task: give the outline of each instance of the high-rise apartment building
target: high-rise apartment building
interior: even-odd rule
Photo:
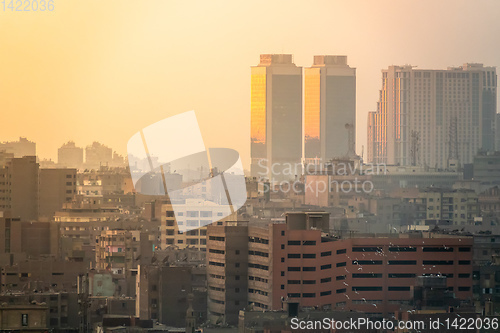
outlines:
[[[35,156],[27,156],[20,158],[12,158],[12,154],[7,154],[0,151],[0,211],[5,211],[10,210],[13,217],[18,217],[23,221],[31,221],[38,219],[38,185],[39,167]]]
[[[347,56],[336,56],[327,55],[323,56],[314,56],[313,66],[304,70],[304,111],[304,121],[305,125],[304,134],[304,155],[306,163],[325,162],[330,159],[348,156],[352,157],[355,153],[356,91],[356,69],[347,66]]]
[[[296,66],[293,62],[292,55],[286,54],[266,54],[260,56],[260,65],[251,67],[251,172],[253,177],[262,177],[276,180],[293,178],[296,172],[292,170],[293,176],[282,171],[292,166],[300,165],[302,152],[302,68]],[[275,167],[272,173],[271,166]]]
[[[370,112],[368,119],[368,161],[374,163],[383,163],[395,165],[426,165],[431,167],[446,168],[452,165],[471,163],[475,154],[480,150],[494,151],[497,83],[496,69],[492,67],[485,67],[481,64],[468,64],[458,67],[451,67],[446,70],[421,70],[408,65],[404,66],[391,66],[382,72],[382,86],[376,112]]]
[[[73,141],[69,141],[61,146],[58,150],[58,163],[60,166],[74,168],[81,168],[83,164],[83,148],[77,147]]]
[[[62,208],[64,203],[70,203],[76,193],[76,169],[40,169],[39,178],[39,216],[51,219],[54,217],[55,212],[60,211]]]

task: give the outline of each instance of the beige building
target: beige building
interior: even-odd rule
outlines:
[[[35,156],[27,156],[19,158],[12,158],[12,155],[0,151],[0,211],[10,210],[13,217],[18,217],[25,221],[37,220],[38,216],[38,193],[39,167]]]
[[[133,231],[123,230],[109,230],[101,232],[95,250],[96,256],[96,268],[99,270],[109,270],[114,274],[125,276],[134,266],[134,260],[140,252],[139,246],[140,238],[140,231],[138,230]]]
[[[457,226],[474,225],[478,217],[480,217],[481,213],[478,201],[478,195],[472,190],[466,189],[448,190],[437,188],[427,188],[419,193],[419,198],[410,200],[410,203],[414,203],[416,208],[417,218],[423,221],[447,221],[452,224]]]
[[[77,169],[82,167],[83,163],[83,148],[77,147],[73,141],[69,141],[61,146],[58,150],[58,165],[64,167],[75,168]]]
[[[40,169],[39,180],[39,217],[45,217],[43,218],[53,219],[55,212],[61,210],[64,203],[70,203],[76,193],[76,169]]]
[[[36,156],[36,143],[30,141],[23,137],[20,137],[18,141],[2,142],[0,144],[0,151],[3,151],[7,153],[13,153],[15,158],[20,158],[24,156]]]
[[[4,332],[32,332],[37,333],[48,332],[47,318],[48,316],[48,307],[44,305],[31,305],[4,305],[0,306],[0,330]]]
[[[54,258],[49,257],[44,259],[42,258],[24,260],[12,265],[6,265],[1,268],[1,292],[10,292],[30,290],[47,291],[51,290],[56,291],[76,292],[77,288],[77,276],[85,273],[88,267],[85,263],[72,261],[54,260]]]
[[[93,144],[86,147],[85,150],[85,168],[94,169],[98,169],[102,166],[111,165],[113,158],[112,153],[112,149],[98,142],[93,142]]]
[[[185,208],[177,212],[178,219],[176,220],[172,205],[166,202],[161,205],[160,228],[161,248],[165,249],[169,246],[175,245],[179,248],[191,247],[204,251],[206,250],[206,240],[207,228],[214,216],[220,216],[221,220],[236,220],[236,213],[232,214],[228,217],[222,218],[226,214],[227,208],[207,200],[201,199],[185,199],[184,205],[176,205],[176,209]],[[187,229],[188,231],[182,232]]]
[[[494,150],[497,83],[496,71],[494,67],[485,67],[481,64],[468,63],[458,67],[451,67],[446,70],[429,70],[417,69],[413,66],[391,66],[382,72],[382,86],[376,112],[370,112],[368,119],[368,162],[395,165],[424,165],[441,168],[456,167],[457,164],[472,163],[474,155],[481,149],[488,151]]]

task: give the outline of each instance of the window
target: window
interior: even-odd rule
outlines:
[[[390,278],[415,278],[416,276],[416,274],[410,273],[389,273],[388,276]]]
[[[388,263],[390,265],[416,265],[416,260],[389,260]]]
[[[455,250],[451,247],[423,247],[423,252],[452,252]]]
[[[328,265],[323,265],[321,266],[321,270],[330,269],[332,268],[332,265],[330,264],[326,264]]]
[[[382,276],[382,274],[380,273],[356,273],[351,275],[353,276],[351,277],[356,278],[381,278]]]
[[[352,291],[382,291],[382,287],[378,286],[354,286],[356,287],[352,287]]]
[[[265,265],[250,263],[248,265],[249,268],[254,268],[264,270],[266,271],[269,270],[269,266]]]
[[[21,314],[21,325],[24,326],[28,326],[29,321],[28,320],[28,314]]]
[[[320,296],[324,296],[331,295],[331,291],[323,291],[325,292],[322,292],[321,291]]]
[[[281,244],[281,249],[284,250],[285,249],[285,245],[283,244]]]
[[[300,267],[288,267],[288,271],[300,271]]]
[[[467,260],[459,260],[459,265],[470,265],[471,263],[471,261]]]
[[[303,258],[306,259],[314,259],[316,258],[316,254],[303,254]]]
[[[393,286],[391,287],[392,286],[388,287],[388,290],[391,291],[410,291],[410,287],[408,286],[399,286],[395,287]]]
[[[288,258],[300,258],[300,254],[288,254]]]
[[[377,252],[382,250],[381,248],[377,247],[352,247],[352,252]]]
[[[281,236],[285,236],[285,231],[281,231]]]
[[[382,265],[382,260],[353,260],[352,263],[354,265]]]
[[[312,298],[316,297],[316,294],[314,293],[304,293],[301,295],[305,298]]]
[[[304,285],[308,284],[310,285],[312,284],[316,284],[316,280],[304,280],[303,279],[302,284],[306,284]]]
[[[423,260],[423,265],[453,265],[453,260]]]
[[[303,267],[302,271],[316,271],[316,267]]]
[[[330,251],[326,251],[328,252],[321,252],[321,257],[330,256],[332,255],[332,252]]]
[[[332,278],[330,277],[326,278],[324,278],[320,280],[320,283],[324,283],[331,282],[332,280]]]
[[[187,220],[187,226],[190,227],[198,227],[199,225],[199,221],[197,220]]]
[[[337,250],[336,253],[338,254],[342,254],[346,253],[346,249],[339,249],[341,250]]]
[[[343,289],[337,289],[336,292],[337,294],[344,293],[346,292],[346,288],[341,288]]]
[[[223,263],[211,261],[209,261],[209,265],[214,266],[223,267],[226,265]]]
[[[285,258],[283,257],[281,257],[281,261],[282,263],[285,262]]]
[[[337,263],[336,266],[337,267],[342,267],[346,266],[346,262],[339,262],[341,263]]]
[[[302,282],[299,280],[288,280],[287,283],[290,284],[299,284]]]

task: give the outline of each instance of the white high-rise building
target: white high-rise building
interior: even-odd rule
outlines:
[[[497,82],[496,69],[492,67],[485,67],[481,64],[465,64],[459,67],[451,67],[446,70],[428,70],[416,69],[411,66],[391,66],[382,72],[382,86],[376,112],[370,112],[368,119],[368,162],[396,165],[426,165],[431,167],[446,168],[452,165],[471,163],[479,150],[490,151],[495,150],[495,127]]]

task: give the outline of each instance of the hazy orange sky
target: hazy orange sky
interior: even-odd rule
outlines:
[[[96,139],[125,155],[127,140],[141,128],[169,116],[190,110],[196,111],[207,146],[236,148],[243,157],[246,166],[249,160],[250,106],[250,66],[258,64],[260,53],[292,53],[298,66],[310,66],[314,55],[322,54],[347,55],[349,65],[357,68],[357,153],[366,142],[366,112],[375,110],[381,79],[381,69],[391,65],[411,64],[423,68],[444,68],[470,62],[481,62],[489,66],[500,65],[500,1],[403,1],[259,1],[79,0],[55,0],[54,12],[11,12],[0,7],[0,141],[14,140],[23,135],[36,143],[39,157],[56,159],[58,147],[70,139],[84,147]]]

